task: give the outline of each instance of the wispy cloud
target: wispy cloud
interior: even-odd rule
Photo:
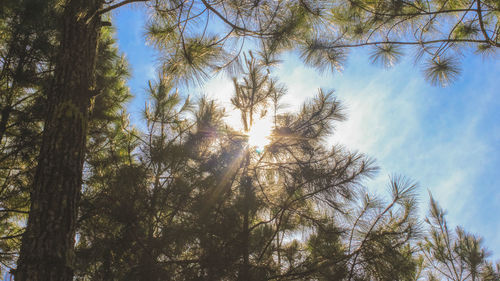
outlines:
[[[331,141],[374,157],[381,168],[380,175],[368,184],[370,189],[383,193],[389,174],[404,174],[421,184],[422,214],[427,212],[427,190],[430,190],[443,207],[448,210],[448,216],[452,225],[463,225],[468,230],[485,237],[486,244],[495,254],[495,258],[500,257],[500,222],[492,214],[500,213],[498,184],[494,183],[500,158],[499,136],[500,124],[500,104],[494,76],[500,69],[500,64],[493,62],[484,62],[477,58],[468,58],[465,62],[465,70],[462,80],[448,88],[436,88],[429,85],[411,63],[407,61],[393,69],[385,70],[370,66],[366,58],[362,55],[353,59],[343,74],[323,76],[291,59],[279,70],[281,80],[287,84],[292,103],[299,104],[312,95],[318,87],[334,88],[345,106],[348,120],[339,124]]]

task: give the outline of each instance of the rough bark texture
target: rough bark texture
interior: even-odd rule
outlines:
[[[12,108],[10,104],[8,104],[4,106],[0,113],[0,143],[2,142],[4,134],[5,134],[11,111],[12,111]]]
[[[238,275],[238,281],[248,281],[252,280],[250,272],[249,250],[250,234],[249,224],[250,210],[250,205],[252,184],[251,179],[248,174],[248,168],[250,165],[250,159],[248,151],[246,154],[246,160],[244,171],[245,176],[243,177],[242,186],[242,192],[244,197],[243,206],[243,228],[241,240],[242,254],[242,263]],[[252,124],[252,122],[249,123]]]
[[[74,245],[75,227],[78,203],[82,180],[82,174],[90,100],[93,92],[95,62],[100,25],[99,16],[91,17],[102,4],[102,0],[67,0],[61,22],[61,44],[56,64],[54,81],[48,96],[48,112],[46,117],[41,149],[31,197],[31,207],[26,231],[23,240],[15,276],[15,281],[71,281],[73,277]]]

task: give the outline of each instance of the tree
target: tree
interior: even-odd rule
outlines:
[[[361,189],[360,181],[375,171],[369,159],[338,147],[326,148],[323,141],[331,132],[332,123],[342,118],[339,104],[331,94],[320,93],[297,113],[277,112],[264,113],[264,104],[280,101],[272,98],[284,94],[284,89],[269,76],[262,64],[250,56],[246,62],[245,76],[235,80],[234,106],[242,113],[243,132],[230,127],[224,121],[224,110],[211,101],[201,98],[191,118],[186,119],[190,105],[164,78],[150,85],[152,101],[145,111],[147,132],[143,133],[127,129],[125,134],[111,135],[109,145],[89,163],[93,172],[85,190],[77,250],[78,262],[77,278],[99,280],[297,280],[311,279],[328,280],[402,279],[412,275],[416,267],[413,255],[414,250],[409,244],[419,233],[415,218],[414,184],[401,178],[394,178],[391,183],[392,201],[385,205],[382,201],[369,196],[357,197]],[[276,118],[269,144],[261,149],[249,144],[249,133],[257,121],[268,114]]]
[[[41,147],[31,195],[31,205],[26,229],[23,239],[16,271],[16,280],[71,280],[73,275],[72,264],[75,227],[83,164],[90,103],[92,98],[98,93],[93,92],[95,80],[95,65],[97,49],[98,34],[102,24],[99,18],[91,17],[92,13],[98,10],[102,3],[95,1],[66,1],[60,17],[59,49],[54,64],[54,78],[47,92],[47,107]]]
[[[362,45],[375,45],[378,50],[376,60],[382,53],[390,62],[399,52],[394,46],[407,43],[389,41],[392,30],[414,19],[418,31],[427,32],[439,15],[452,15],[463,13],[461,19],[449,33],[437,39],[428,39],[421,36],[408,44],[421,46],[425,53],[436,43],[444,43],[431,57],[429,69],[431,80],[446,82],[456,71],[453,60],[444,56],[442,52],[459,43],[473,43],[485,50],[498,48],[497,3],[493,1],[478,1],[464,4],[458,1],[427,4],[390,2],[376,2],[374,8],[352,2],[340,3],[309,1],[221,1],[167,1],[125,0],[120,2],[99,0],[68,0],[43,3],[48,6],[39,11],[54,8],[58,13],[57,39],[59,45],[54,64],[53,80],[46,89],[47,105],[40,154],[32,188],[30,213],[18,263],[17,280],[70,280],[72,276],[72,266],[75,226],[81,185],[90,106],[95,96],[99,94],[95,89],[95,64],[100,31],[102,27],[109,24],[101,18],[105,13],[134,2],[147,2],[154,10],[155,19],[150,29],[153,41],[166,51],[165,74],[173,77],[190,79],[194,76],[206,76],[208,71],[238,67],[239,50],[227,46],[250,37],[260,42],[267,63],[272,63],[276,53],[290,48],[296,43],[304,48],[305,62],[324,67],[323,60],[335,67],[342,60],[346,48]],[[213,16],[228,29],[226,34],[209,36],[206,26]],[[336,12],[347,10],[349,18],[345,26]],[[333,25],[334,33],[323,33],[323,27]],[[351,44],[345,43],[358,40],[360,35],[364,42]],[[482,38],[473,34],[478,25]],[[432,18],[419,26],[419,19]],[[326,43],[316,38],[326,38]],[[468,18],[473,13],[478,16]],[[438,31],[429,34],[438,35]],[[370,38],[380,38],[374,41]]]
[[[6,165],[4,169],[2,195],[2,222],[9,226],[3,229],[8,232],[3,240],[7,253],[1,258],[16,257],[19,249],[19,239],[24,229],[24,214],[28,212],[30,188],[26,188],[33,182],[37,152],[42,141],[41,134],[41,124],[46,111],[47,96],[46,92],[53,77],[53,70],[55,47],[51,42],[55,42],[55,23],[44,19],[55,12],[38,1],[19,1],[12,10],[12,16],[6,17],[6,21],[11,23],[10,27],[6,25],[5,34],[11,34],[3,57],[2,86],[2,98],[6,98],[3,117],[6,124],[2,142],[2,165]],[[94,107],[94,113],[90,118],[90,134],[93,134],[99,122],[106,123],[112,120],[111,111],[121,108],[128,95],[123,93],[124,87],[124,67],[120,59],[116,59],[116,50],[111,48],[110,34],[104,36],[100,43],[101,48],[98,53],[100,64],[97,68],[96,77],[96,87],[100,94],[96,99],[98,105]],[[41,14],[40,9],[46,9]],[[52,263],[49,258],[47,262]]]
[[[184,111],[189,109],[189,101],[180,107],[181,100],[178,95],[170,93],[171,87],[163,81],[156,84],[150,83],[150,91],[155,101],[151,108],[146,109],[147,132],[142,134],[127,127],[126,119],[121,120],[105,137],[108,141],[103,143],[98,153],[89,156],[88,164],[91,171],[83,197],[79,234],[80,240],[77,246],[78,267],[77,278],[90,277],[94,280],[165,280],[165,270],[156,264],[161,255],[182,255],[183,229],[188,228],[174,219],[179,209],[172,207],[187,204],[187,189],[173,181],[172,174],[178,174],[178,170],[183,169],[184,162],[188,159],[179,157],[183,152],[183,147],[178,145],[182,141],[182,135],[186,128],[187,122],[182,120]],[[177,240],[171,240],[174,234]]]
[[[4,268],[11,268],[15,263],[22,234],[24,230],[24,220],[28,212],[30,187],[36,165],[36,160],[41,140],[40,136],[41,130],[40,124],[43,119],[45,98],[44,91],[51,76],[50,63],[54,48],[52,43],[54,22],[50,20],[50,15],[48,11],[38,10],[43,5],[30,1],[8,1],[3,4],[0,13],[0,33],[3,39],[0,43],[0,161],[0,178],[1,182],[0,193],[0,276]]]
[[[425,220],[429,226],[429,232],[420,245],[424,259],[429,270],[429,280],[451,280],[458,281],[473,280],[499,280],[498,264],[495,270],[492,264],[487,261],[488,253],[482,245],[482,239],[475,235],[468,233],[461,227],[457,227],[454,232],[449,229],[445,217],[445,213],[431,196],[429,217]]]

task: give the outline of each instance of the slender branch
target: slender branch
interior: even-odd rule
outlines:
[[[387,41],[367,42],[355,44],[345,44],[329,46],[324,47],[325,49],[342,48],[350,48],[366,46],[384,44],[407,45],[425,45],[444,42],[465,43],[489,43],[485,40],[469,39],[435,39],[437,40],[421,41]]]
[[[382,13],[377,12],[361,7],[359,8],[361,8],[367,12],[378,16],[395,17],[410,17],[421,16],[434,15],[452,13],[458,13],[465,12],[476,11],[476,9],[458,9],[442,10],[425,12],[405,13],[398,14]]]
[[[443,235],[445,242],[445,244],[449,254],[448,259],[452,266],[453,270],[452,274],[453,272],[457,278],[457,280],[460,280],[458,273],[456,269],[453,256],[453,252],[450,246],[450,242],[449,231],[446,224],[446,221],[440,219],[440,223],[439,224],[440,230]]]
[[[482,15],[481,6],[481,1],[479,0],[477,0],[477,11],[479,22],[480,28],[487,42],[491,45],[498,47],[500,47],[500,43],[493,41],[489,36],[485,28],[483,19]]]
[[[0,240],[6,240],[10,239],[17,238],[21,237],[24,233],[24,232],[19,234],[13,235],[0,237]]]
[[[150,0],[125,0],[121,2],[104,8],[97,11],[96,15],[101,15],[110,11],[118,8],[131,3],[142,2],[146,2]]]
[[[448,38],[449,41],[451,39],[451,37],[458,26],[462,23],[468,12],[465,12],[461,17],[459,21],[455,24],[449,33]],[[436,52],[432,59],[433,60],[437,57],[439,57],[439,54],[447,49],[447,46],[450,46],[449,42],[446,42],[442,43]],[[471,9],[473,5],[473,3],[472,2],[468,9]]]
[[[356,219],[352,227],[349,239],[348,250],[349,253],[351,250],[352,242],[354,234],[355,229],[359,221],[365,213],[367,210],[369,206],[369,203],[367,203],[364,207],[362,211]]]
[[[371,234],[373,230],[380,220],[389,210],[393,208],[399,198],[395,197],[393,201],[379,214],[370,227],[365,236],[363,240],[359,246],[354,257],[353,263],[352,263],[350,271],[348,280],[352,280],[357,259],[359,255],[361,250]]]
[[[29,214],[27,213],[29,212],[20,210],[12,209],[1,209],[0,212],[7,213],[14,213]]]
[[[434,264],[433,260],[423,248],[421,248],[421,251],[424,255],[427,260],[428,260],[430,265],[436,270],[440,273],[444,275],[446,277],[451,280],[453,280],[453,277],[450,275],[441,270],[439,267]],[[451,271],[448,266],[447,266],[449,271],[451,272]],[[444,264],[446,265],[448,264]]]
[[[230,21],[205,0],[201,0],[204,5],[225,23],[235,30],[240,31],[247,34],[261,36],[271,36],[274,34],[269,33],[255,32],[257,31],[250,30],[244,27],[239,26],[235,24]]]

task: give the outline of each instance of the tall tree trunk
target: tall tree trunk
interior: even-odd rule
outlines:
[[[242,245],[242,262],[238,275],[238,281],[251,281],[250,272],[250,264],[249,257],[250,253],[249,249],[250,235],[249,223],[250,209],[250,201],[252,193],[252,184],[250,176],[248,174],[248,168],[250,164],[250,156],[248,151],[246,151],[246,155],[244,172],[244,176],[242,184],[242,191],[244,199],[243,202],[243,228],[241,240]],[[252,124],[252,122],[249,123]]]
[[[8,122],[9,120],[10,114],[12,110],[10,103],[9,103],[4,106],[4,107],[0,112],[0,144],[2,143],[3,137],[6,131]]]
[[[63,4],[64,12],[61,19],[60,34],[61,44],[56,63],[54,79],[48,97],[48,107],[38,165],[34,179],[31,197],[31,206],[26,231],[24,235],[15,276],[15,281],[72,281],[73,275],[75,228],[79,196],[82,182],[82,174],[90,100],[93,92],[95,63],[100,26],[100,17],[92,15],[101,7],[103,0],[68,0]]]
[[[249,264],[249,214],[248,210],[247,210],[244,215],[243,225],[242,246],[242,258],[243,258],[242,262],[238,276],[238,281],[250,281]]]

